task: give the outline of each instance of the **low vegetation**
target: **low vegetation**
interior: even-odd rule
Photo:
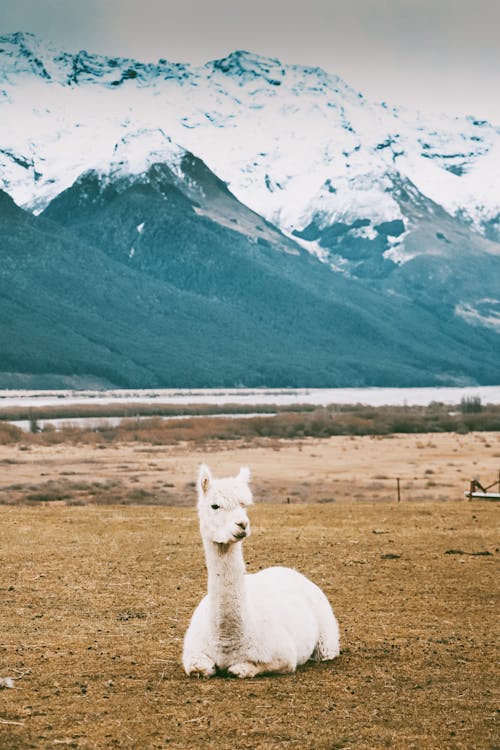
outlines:
[[[315,408],[304,406],[292,408],[266,407],[266,411],[278,412],[273,416],[258,416],[247,418],[222,418],[216,413],[242,413],[242,407],[212,407],[167,407],[155,410],[163,416],[152,416],[148,419],[130,418],[124,419],[116,426],[107,425],[104,416],[110,416],[110,407],[94,408],[94,415],[103,417],[103,422],[92,428],[65,427],[56,431],[50,424],[41,430],[37,419],[61,413],[59,407],[54,411],[44,410],[39,414],[30,413],[31,434],[26,433],[6,421],[6,413],[0,423],[0,443],[23,442],[27,443],[52,444],[69,442],[100,443],[125,442],[144,442],[152,444],[169,444],[187,441],[199,443],[216,440],[252,440],[257,438],[296,439],[307,437],[323,438],[338,435],[388,435],[394,433],[420,433],[488,431],[500,431],[500,405],[489,405],[479,408],[464,408],[463,404],[454,408],[441,404],[432,404],[425,407],[397,407],[335,406]],[[162,419],[167,412],[194,416],[182,420]],[[78,409],[73,409],[70,416],[82,416]],[[195,410],[202,415],[194,417]],[[259,409],[252,407],[252,413]]]
[[[495,747],[495,601],[493,595],[498,552],[494,504],[463,500],[472,475],[493,481],[498,473],[500,434],[482,432],[355,436],[285,440],[272,437],[234,440],[207,438],[227,426],[237,434],[255,420],[206,418],[177,422],[131,420],[114,430],[21,433],[4,421],[1,425],[9,444],[0,445],[0,548],[1,552],[0,607],[0,747],[11,750],[63,747],[106,750],[144,748],[273,750],[287,748],[310,750],[467,750]],[[196,680],[185,677],[180,662],[183,636],[193,609],[207,585],[196,518],[194,481],[199,463],[205,460],[225,473],[249,464],[257,505],[250,511],[254,535],[244,543],[249,571],[276,564],[296,567],[321,586],[333,604],[341,629],[341,656],[332,663],[308,664],[293,675],[240,681],[230,679]],[[368,419],[369,409],[319,410],[325,420]],[[317,411],[256,420],[263,428],[274,420],[317,420]],[[401,503],[396,494],[396,477],[401,479]],[[182,442],[191,429],[194,440]],[[139,443],[140,428],[148,439]]]
[[[294,504],[308,503],[396,502],[399,494],[402,502],[429,502],[459,500],[469,488],[471,479],[479,477],[484,485],[489,485],[499,476],[500,432],[474,432],[466,434],[440,432],[432,434],[341,436],[287,440],[265,437],[248,440],[194,440],[167,444],[163,443],[105,441],[99,433],[88,433],[96,442],[41,443],[38,439],[0,445],[0,505],[45,505],[55,503],[70,505],[125,505],[192,506],[195,477],[200,463],[207,461],[220,472],[233,472],[242,465],[249,465],[253,473],[252,487],[259,502]]]
[[[308,664],[293,675],[250,679],[188,679],[181,668],[182,639],[194,607],[205,589],[205,575],[194,509],[129,507],[0,507],[0,547],[2,551],[0,676],[14,679],[14,689],[1,690],[0,747],[10,750],[68,747],[80,750],[124,748],[211,748],[218,750],[266,750],[292,748],[307,750],[468,750],[495,747],[495,605],[494,598],[496,558],[495,509],[491,504],[457,502],[341,505],[256,505],[251,512],[255,534],[245,543],[249,571],[277,563],[297,567],[323,588],[335,608],[341,628],[341,656],[332,663]]]
[[[247,406],[237,403],[220,405],[214,404],[188,404],[184,405],[176,404],[134,402],[99,404],[94,403],[90,400],[85,404],[65,404],[63,400],[60,404],[34,407],[21,406],[0,408],[0,420],[16,421],[25,420],[98,418],[110,417],[125,418],[150,417],[195,416],[207,416],[221,414],[229,414],[283,412],[305,412],[314,411],[315,407],[309,404],[303,404],[282,406],[278,405],[251,405]]]

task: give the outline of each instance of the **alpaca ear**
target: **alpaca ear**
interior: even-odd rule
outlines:
[[[251,475],[250,471],[248,467],[241,467],[237,479],[248,484],[250,480]]]
[[[206,495],[210,488],[212,481],[212,476],[210,470],[206,464],[202,464],[200,467],[198,477],[198,487],[202,494]]]

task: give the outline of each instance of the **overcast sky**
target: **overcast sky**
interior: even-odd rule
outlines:
[[[500,122],[500,0],[306,0],[247,0],[243,2],[224,0],[32,0],[0,0],[0,32],[32,31],[70,51],[86,50],[103,54],[129,56],[148,61],[162,58],[199,64],[225,55],[235,49],[245,49],[280,58],[284,62],[318,65],[340,76],[371,99],[454,114],[471,114]]]

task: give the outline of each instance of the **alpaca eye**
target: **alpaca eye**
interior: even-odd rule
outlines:
[[[211,509],[216,510],[220,508],[221,507],[217,504],[212,504],[211,507]]]

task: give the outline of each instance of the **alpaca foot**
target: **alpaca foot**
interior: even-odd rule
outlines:
[[[316,662],[325,661],[329,661],[334,659],[338,657],[340,653],[340,649],[339,647],[327,649],[322,649],[317,647],[313,653],[311,659]]]
[[[315,651],[312,658],[318,661],[323,661],[332,660],[340,655],[340,645],[339,640],[338,627],[335,622],[335,628],[324,636],[320,635]]]
[[[240,678],[249,678],[253,677],[261,671],[258,666],[253,663],[249,662],[239,663],[232,665],[227,669],[227,673],[232,676]]]
[[[189,663],[184,665],[184,668],[188,676],[211,677],[215,675],[216,671],[215,663],[208,657],[202,654],[192,658]]]

